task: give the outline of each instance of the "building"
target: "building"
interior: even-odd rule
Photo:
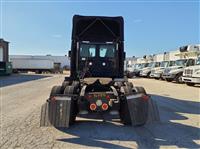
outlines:
[[[10,62],[9,61],[9,42],[4,40],[5,39],[0,39],[0,75],[8,75],[12,73],[12,66]]]
[[[5,41],[4,39],[0,39],[0,62],[8,62],[9,61],[9,57],[8,56],[9,54],[8,55],[9,52],[9,42]]]

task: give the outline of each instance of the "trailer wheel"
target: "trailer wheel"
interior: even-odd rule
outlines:
[[[77,112],[78,114],[77,100],[74,99],[74,97],[72,97],[70,109],[69,123],[70,125],[74,124],[76,118]],[[66,86],[65,90],[64,91],[65,96],[66,95],[70,95],[70,96],[75,94],[76,92],[76,87],[74,86]]]
[[[147,94],[144,88],[142,87],[135,87],[138,93],[142,93],[146,95]]]
[[[63,92],[62,86],[53,86],[52,91],[51,89],[50,97],[60,94],[64,93]]]
[[[194,86],[195,84],[196,83],[187,82],[185,83],[189,86]]]

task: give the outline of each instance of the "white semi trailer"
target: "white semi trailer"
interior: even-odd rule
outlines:
[[[32,71],[38,73],[47,72],[51,72],[54,68],[54,62],[52,60],[44,59],[40,59],[24,58],[13,58],[9,59],[11,60],[13,67],[13,71],[16,72],[25,72]]]

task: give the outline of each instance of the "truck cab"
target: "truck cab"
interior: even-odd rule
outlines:
[[[71,65],[70,66],[70,76],[66,76],[62,84],[58,86],[54,86],[46,103],[42,106],[41,119],[41,126],[45,126],[49,123],[56,127],[68,127],[76,122],[76,116],[85,117],[95,115],[95,118],[99,118],[114,116],[118,116],[121,120],[123,124],[136,126],[143,125],[150,119],[159,115],[155,113],[155,116],[152,116],[148,113],[154,113],[154,111],[156,104],[152,102],[151,98],[147,94],[143,87],[135,87],[124,75],[124,62],[125,58],[124,45],[124,22],[122,17],[85,16],[75,15],[73,18],[73,24],[72,35],[71,50],[69,53]],[[149,112],[149,108],[153,110],[152,112]]]
[[[163,75],[161,76],[169,82],[174,81],[178,83],[182,83],[183,82],[182,80],[183,72],[185,67],[193,66],[195,63],[195,59],[196,59],[198,55],[197,53],[199,53],[199,49],[200,45],[196,44],[198,45],[189,45],[183,46],[179,48],[179,53],[175,55],[180,57],[179,58],[175,63],[175,66],[170,67],[165,69]]]
[[[157,79],[162,79],[162,75],[166,67],[167,68],[175,65],[175,61],[162,61],[160,65],[160,67],[158,67],[152,70],[150,76],[151,77]]]
[[[147,67],[143,68],[140,72],[140,76],[145,77],[150,77],[150,74],[152,70],[160,66],[160,62],[153,62],[149,63]]]
[[[135,77],[139,76],[140,72],[142,69],[147,67],[148,65],[148,63],[138,63],[136,64],[135,64],[128,68],[130,69],[127,69],[127,74],[128,78],[132,78],[134,75]]]
[[[195,62],[195,60],[193,59],[180,59],[175,61],[175,65],[170,67],[168,67],[165,69],[163,74],[162,77],[168,81],[168,82],[175,81],[179,83],[183,82],[182,81],[182,76],[184,68],[189,66],[193,66]]]
[[[138,63],[139,66],[135,68],[133,72],[135,76],[139,76],[142,69],[146,68],[146,66],[147,68],[149,63],[142,63],[139,65]]]
[[[78,76],[79,78],[94,77],[115,77],[115,74],[118,74],[118,52],[117,54],[118,48],[117,43],[111,42],[108,43],[106,42],[97,43],[93,42],[85,42],[83,41],[78,43],[78,64],[77,68]]]
[[[196,84],[200,84],[200,57],[198,57],[195,65],[193,66],[191,66],[184,68],[182,80],[188,85],[190,86],[194,86]]]

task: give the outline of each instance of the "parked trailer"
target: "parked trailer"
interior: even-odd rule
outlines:
[[[35,59],[29,58],[31,59],[25,58],[23,59],[13,58],[11,60],[13,67],[13,71],[16,72],[25,72],[32,71],[38,73],[47,72],[51,72],[54,68],[54,64],[52,60],[40,59]]]

